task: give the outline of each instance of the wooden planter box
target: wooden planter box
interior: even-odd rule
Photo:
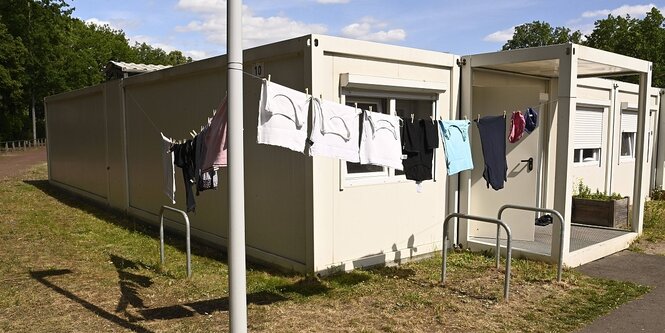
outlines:
[[[605,201],[585,199],[573,198],[572,211],[572,222],[576,223],[601,226],[619,228],[628,226],[629,204],[629,196],[622,199]]]

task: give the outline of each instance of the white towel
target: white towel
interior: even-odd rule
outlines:
[[[307,135],[307,119],[310,99],[308,95],[272,82],[264,80],[262,86],[259,107],[257,138],[257,143],[281,146],[299,152],[304,153]]]
[[[163,190],[167,197],[171,200],[172,204],[175,204],[175,181],[174,158],[174,153],[170,150],[172,145],[172,140],[164,136],[164,134],[160,132],[162,141],[162,147],[163,173]]]
[[[403,169],[401,157],[402,153],[399,129],[399,117],[370,111],[364,111],[363,120],[363,132],[360,147],[360,160],[361,164],[369,164],[389,167],[400,170]]]
[[[339,159],[350,162],[360,163],[359,154],[359,136],[360,138],[359,122],[360,118],[357,109],[341,104],[314,98],[312,104],[312,131],[310,137],[312,144],[309,150],[310,156],[325,156]]]

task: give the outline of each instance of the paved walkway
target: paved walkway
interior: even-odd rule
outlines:
[[[649,293],[638,299],[623,305],[606,315],[597,319],[586,327],[577,332],[582,333],[631,332],[665,332],[665,256],[643,254],[631,252],[626,250],[596,261],[580,266],[576,270],[591,276],[631,282],[649,286],[653,288]]]
[[[30,148],[24,151],[17,151],[0,154],[0,180],[17,176],[29,169],[29,168],[38,164],[46,162],[46,151],[45,147],[38,147],[36,148]]]

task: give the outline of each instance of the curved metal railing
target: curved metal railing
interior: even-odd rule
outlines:
[[[512,244],[511,246],[512,236],[511,231],[508,225],[507,225],[499,219],[489,218],[458,213],[454,213],[447,216],[444,221],[443,228],[443,253],[441,282],[445,284],[446,274],[448,241],[448,224],[452,218],[463,218],[468,220],[472,220],[496,224],[498,228],[503,227],[506,232],[507,237],[505,278],[504,285],[504,300],[508,302],[509,296],[509,288],[511,268],[511,258]],[[499,262],[500,252],[496,251],[497,263],[497,269],[499,266]]]
[[[564,225],[565,225],[563,217],[558,211],[551,209],[533,207],[509,204],[501,206],[498,212],[497,217],[500,221],[504,211],[508,209],[513,209],[518,210],[538,212],[543,212],[552,214],[557,217],[558,222],[560,227],[559,244],[558,259],[557,276],[557,281],[560,282],[562,277],[563,255],[564,233]],[[500,247],[500,229],[498,225],[497,227],[496,250],[498,254]],[[497,255],[497,268],[498,266],[499,260]],[[550,255],[554,255],[552,252]]]
[[[167,210],[178,213],[184,218],[186,229],[186,261],[187,277],[190,278],[192,274],[191,269],[191,258],[190,235],[190,224],[189,219],[187,215],[184,211],[171,207],[167,206],[162,206],[160,210],[160,259],[162,266],[165,264],[164,245],[164,212]]]

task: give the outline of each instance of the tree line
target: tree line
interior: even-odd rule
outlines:
[[[653,62],[652,73],[652,86],[665,88],[665,18],[659,10],[653,7],[642,20],[628,16],[614,16],[610,14],[606,18],[595,21],[593,30],[590,34],[585,36],[578,30],[574,31],[565,27],[552,27],[548,22],[534,21],[516,27],[512,38],[503,45],[502,49],[507,50],[571,42]],[[620,79],[631,82],[637,82],[637,78],[633,76]]]
[[[105,80],[104,70],[107,63],[112,60],[118,61],[151,64],[174,65],[191,62],[192,58],[184,56],[180,51],[168,52],[144,43],[135,43],[131,45],[124,32],[110,27],[87,23],[72,16],[73,8],[64,0],[1,0],[0,5],[0,141],[31,139],[33,131],[31,116],[33,109],[37,120],[37,138],[45,137],[43,97],[100,83]]]

